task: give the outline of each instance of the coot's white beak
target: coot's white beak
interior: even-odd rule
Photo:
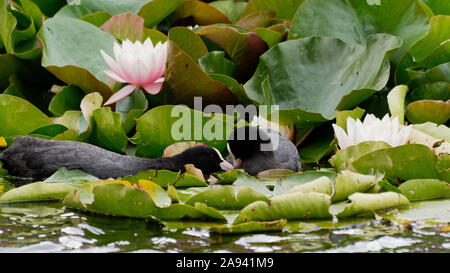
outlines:
[[[221,169],[225,171],[232,170],[233,168],[234,170],[233,165],[232,165],[224,159],[219,151],[215,148],[212,148],[215,150],[222,161],[220,164]]]
[[[235,158],[234,154],[232,152],[230,147],[228,143],[227,144],[227,149],[230,154],[232,157],[234,168],[236,169],[240,167],[242,163],[242,160],[238,158]]]
[[[226,161],[224,161],[220,163],[220,168],[221,166],[222,170],[226,171],[234,169],[233,166],[234,165],[232,165],[228,162]]]

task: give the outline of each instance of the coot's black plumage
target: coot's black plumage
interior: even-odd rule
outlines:
[[[184,164],[191,164],[200,169],[205,175],[222,170],[226,170],[232,168],[231,164],[226,163],[219,151],[211,147],[205,146],[197,146],[189,149],[173,157],[152,159],[127,156],[112,152],[90,144],[72,141],[61,141],[49,140],[32,137],[16,137],[13,144],[0,154],[0,159],[10,175],[29,178],[42,179],[49,177],[60,168],[64,167],[68,169],[79,169],[87,173],[102,179],[123,177],[129,175],[134,175],[141,171],[154,169],[158,170],[163,169],[173,171],[185,171]]]
[[[272,169],[288,169],[296,172],[302,170],[300,158],[297,148],[293,143],[276,131],[268,129],[246,126],[235,129],[228,139],[228,149],[230,154],[227,158],[228,162],[233,163],[235,168],[239,168],[244,169],[248,174],[255,175],[262,171]]]

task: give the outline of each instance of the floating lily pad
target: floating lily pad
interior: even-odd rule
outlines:
[[[274,11],[276,18],[288,19],[292,19],[298,7],[304,0],[286,0],[282,1],[272,0],[250,0],[242,13],[241,17],[245,16],[251,13],[258,11]]]
[[[432,122],[440,125],[446,123],[450,118],[450,100],[446,101],[446,102],[438,100],[419,100],[409,104],[406,110],[406,116],[411,123],[421,123]]]
[[[364,192],[377,183],[381,179],[379,177],[372,175],[364,175],[356,173],[346,170],[344,170],[337,174],[335,178],[334,189],[334,193],[332,196],[332,202],[338,201],[345,200],[351,195],[357,192]]]
[[[199,58],[207,54],[208,54],[208,50],[206,46],[202,40],[197,34],[190,30],[184,27],[175,27],[170,29],[168,36],[169,40],[173,41],[184,53],[188,54],[191,58],[197,62]],[[209,73],[211,72],[205,71]]]
[[[205,190],[192,196],[184,202],[190,206],[197,202],[204,203],[209,206],[220,209],[240,209],[246,206],[251,203],[259,200],[268,201],[268,198],[263,194],[249,187],[239,187],[239,188],[230,185],[215,187]]]
[[[235,96],[227,86],[220,82],[214,80],[205,73],[192,58],[182,51],[176,44],[169,40],[168,43],[168,54],[167,65],[163,89],[160,93],[165,99],[167,104],[183,104],[194,107],[194,97],[201,96],[203,105],[213,104],[217,104],[221,106],[233,104],[234,105],[237,101]]]
[[[56,116],[63,116],[66,111],[71,110],[80,110],[80,104],[84,96],[84,92],[77,87],[73,86],[66,86],[55,95],[52,99],[49,106],[49,110]]]
[[[332,181],[327,176],[323,176],[321,177],[316,179],[310,182],[292,187],[287,193],[300,192],[306,193],[311,192],[316,192],[326,194],[331,196],[332,192]]]
[[[377,211],[391,209],[393,208],[409,206],[410,204],[407,198],[401,194],[394,192],[385,192],[383,193],[372,194],[370,193],[355,193],[349,196],[349,201],[345,202],[339,203],[330,207],[330,212],[340,218],[350,217],[370,213]]]
[[[216,114],[213,116],[181,106],[165,105],[151,109],[138,119],[136,128],[137,132],[132,141],[137,145],[136,155],[152,157],[161,157],[166,147],[177,142],[194,141],[202,142],[210,146],[216,147],[220,150],[224,150],[226,145],[226,140],[234,125],[232,117],[231,120],[224,115]],[[210,133],[206,129],[207,125],[218,126]],[[201,121],[202,127],[197,124],[195,128],[192,124],[195,121]]]
[[[123,41],[127,39],[133,42],[137,41],[142,39],[144,27],[144,19],[139,16],[132,13],[124,13],[115,15],[108,19],[100,28],[101,29],[109,33],[120,40]]]
[[[107,54],[112,55],[114,41],[116,41],[113,36],[86,22],[77,19],[65,17],[57,17],[46,20],[37,35],[43,47],[42,65],[57,77],[68,84],[80,87],[85,93],[98,92],[106,99],[113,93],[108,85],[109,78],[102,71],[110,69],[99,52],[103,49]],[[88,36],[92,38],[90,39],[83,39]],[[91,39],[95,39],[95,43],[93,43]],[[86,54],[86,52],[91,52],[91,54]]]
[[[373,152],[364,155],[353,161],[352,165],[358,172],[366,174],[380,172],[391,178],[397,178],[402,180],[406,180],[418,178],[427,178],[438,179],[439,175],[436,169],[436,165],[437,159],[435,154],[426,146],[418,144],[407,144],[396,147],[379,149]]]
[[[407,97],[407,101],[410,102],[427,99],[428,100],[439,100],[446,101],[450,99],[450,84],[447,82],[432,82],[425,84],[421,85],[410,92]]]
[[[84,183],[96,180],[100,180],[96,177],[91,175],[84,172],[80,170],[75,169],[73,170],[69,170],[63,167],[57,171],[52,175],[42,182],[51,183],[55,183],[68,184],[74,186],[78,186]]]
[[[326,0],[307,1],[300,6],[293,19],[291,28],[289,34],[289,39],[296,39],[308,36],[316,36],[335,37],[351,43],[364,43],[370,40],[370,35],[377,33],[386,33],[400,37],[403,42],[401,46],[391,58],[397,64],[412,45],[426,35],[430,27],[428,21],[428,16],[422,8],[415,0],[406,0],[402,1],[390,0],[381,0],[378,5],[372,5],[365,1],[353,0],[347,1],[341,0],[330,2]],[[333,21],[328,19],[333,17]]]
[[[396,38],[386,34],[378,34],[370,36],[367,44],[348,44],[338,39],[322,37],[311,37],[283,42],[273,47],[260,57],[260,62],[255,74],[244,86],[247,95],[256,103],[279,105],[281,118],[291,119],[295,124],[297,129],[307,128],[335,118],[335,109],[355,107],[385,85],[389,76],[389,62],[385,56],[385,52],[398,46],[401,42]]]
[[[10,190],[4,194],[0,198],[0,203],[8,203],[15,202],[38,201],[59,200],[64,198],[68,193],[76,188],[75,186],[67,184],[59,183],[55,183],[36,182],[28,184]]]
[[[336,151],[336,154],[331,157],[329,161],[331,165],[339,170],[347,169],[348,168],[352,168],[351,163],[356,159],[364,155],[380,149],[387,148],[391,147],[387,143],[379,141],[368,141],[357,144],[350,146],[345,149]]]
[[[187,18],[192,18],[194,24],[203,25],[207,25],[219,23],[231,23],[227,16],[211,5],[197,0],[187,0],[173,12],[169,17],[170,21],[175,22],[182,19]]]
[[[439,198],[450,196],[450,186],[447,182],[434,179],[413,179],[407,181],[403,183],[398,187],[401,191],[410,201],[414,201],[430,199]]]
[[[149,194],[144,190],[126,184],[113,181],[97,181],[94,183],[89,183],[91,187],[79,188],[69,193],[63,200],[63,205],[102,214],[118,216],[141,218],[148,218],[155,214],[158,208]],[[87,199],[83,196],[91,196]]]
[[[231,57],[232,62],[236,64],[237,66],[236,76],[239,81],[246,81],[251,77],[257,67],[259,58],[268,48],[267,44],[256,34],[251,32],[246,33],[242,33],[231,27],[211,26],[207,26],[195,32],[203,37],[212,41],[224,49],[227,54]]]
[[[429,55],[438,47],[442,46],[443,42],[445,42],[450,36],[450,16],[439,15],[437,16],[433,16],[430,20],[430,29],[427,35],[415,44],[408,52],[413,56],[415,62],[419,62],[422,61]]]
[[[52,124],[52,120],[33,105],[27,101],[18,97],[4,94],[0,94],[0,124],[3,124],[0,128],[0,136],[7,137],[21,135],[25,135],[39,128]]]
[[[296,192],[287,194],[274,197],[268,202],[266,201],[258,201],[254,202],[242,209],[238,217],[234,220],[233,224],[237,224],[252,221],[268,221],[280,219],[286,219],[290,220],[301,219],[323,219],[332,218],[328,211],[330,203],[330,196],[324,194],[313,192],[306,193]]]

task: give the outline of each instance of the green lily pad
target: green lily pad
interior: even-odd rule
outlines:
[[[82,0],[83,5],[93,12],[105,11],[113,15],[129,12],[127,13],[137,13],[149,0],[125,0],[121,1],[101,0]]]
[[[225,15],[216,8],[211,5],[198,0],[187,0],[180,6],[169,16],[169,20],[172,22],[186,18],[190,17],[193,21],[193,24],[204,25],[208,25],[212,24],[223,23],[227,24],[231,22]]]
[[[174,172],[167,170],[151,170],[147,171],[144,171],[140,172],[134,176],[127,176],[120,179],[121,180],[123,180],[131,182],[136,184],[139,180],[143,179],[145,180],[149,180],[158,185],[162,187],[168,187],[168,186],[173,184],[179,178],[180,174],[179,172]]]
[[[428,100],[439,100],[446,101],[450,99],[450,84],[447,82],[432,82],[421,85],[413,90],[408,94],[407,99],[408,103],[415,101],[427,99]]]
[[[217,174],[217,178],[218,178],[221,184],[232,184],[237,178],[240,173],[244,173],[246,172],[242,169],[234,169],[230,170]]]
[[[78,5],[67,5],[60,9],[53,17],[63,17],[80,18],[85,15],[90,14],[91,12],[86,6],[81,3]]]
[[[182,51],[190,56],[196,63],[198,59],[207,54],[208,54],[208,50],[206,46],[200,37],[194,32],[184,27],[174,27],[169,30],[168,36],[169,40],[173,41]]]
[[[425,200],[429,199],[440,198],[450,196],[450,186],[447,182],[434,179],[413,179],[405,182],[401,184],[398,188],[403,194],[405,196],[411,201]]]
[[[62,117],[55,118],[53,119],[53,123],[57,124],[61,124],[77,133],[78,134],[82,134],[80,133],[85,132],[89,125],[89,124],[84,117],[81,111],[74,111],[68,110],[70,111],[66,111]]]
[[[411,203],[411,208],[407,209],[401,209],[399,213],[395,215],[394,220],[407,221],[424,221],[436,223],[448,223],[450,220],[450,214],[448,209],[450,205],[450,199],[445,199],[443,200],[434,200],[415,202]]]
[[[107,54],[112,55],[112,50],[115,40],[113,36],[86,22],[77,19],[65,17],[58,17],[46,20],[37,35],[43,47],[42,65],[57,77],[69,85],[77,86],[87,93],[98,92],[106,99],[110,97],[112,93],[111,89],[107,84],[109,79],[102,71],[110,69],[99,52],[103,49]],[[96,41],[95,43],[82,37],[88,36]],[[86,54],[86,52],[91,52],[91,54]]]
[[[165,81],[163,89],[160,93],[164,97],[167,104],[183,104],[194,107],[194,97],[198,96],[202,96],[202,101],[205,105],[212,104],[216,104],[221,106],[228,105],[234,105],[237,101],[235,96],[229,88],[224,84],[214,80],[203,71],[194,60],[181,50],[176,44],[169,40],[168,43],[168,52],[167,66],[165,74]]]
[[[349,201],[345,202],[339,203],[330,207],[330,212],[340,218],[356,216],[363,214],[368,214],[378,211],[401,207],[409,206],[410,204],[407,198],[401,194],[394,192],[386,192],[377,194],[367,193],[355,193],[349,196]]]
[[[211,233],[224,234],[222,235],[234,234],[232,235],[239,234],[255,232],[263,232],[280,231],[284,229],[287,223],[287,219],[279,219],[281,220],[267,221],[253,221],[234,225],[228,226],[229,225],[215,226],[211,227],[210,230]]]
[[[390,91],[387,97],[389,108],[391,115],[391,116],[395,116],[397,117],[400,124],[404,124],[404,116],[405,108],[404,110],[405,99],[406,95],[409,90],[407,86],[405,85],[398,85]]]
[[[22,202],[31,201],[38,201],[59,200],[64,198],[68,193],[76,188],[75,186],[67,184],[59,183],[55,183],[36,182],[28,184],[10,190],[4,194],[0,198],[0,203]]]
[[[356,108],[352,110],[348,110],[338,111],[336,113],[336,125],[340,127],[346,132],[347,132],[347,121],[348,117],[350,117],[355,120],[360,119],[361,119],[365,112],[365,110],[358,107],[356,107]]]
[[[450,36],[450,16],[440,15],[434,16],[430,19],[430,29],[427,35],[415,44],[408,52],[413,56],[415,62],[419,62],[422,61],[429,55],[438,47],[442,46],[442,43],[446,41]]]
[[[144,19],[139,16],[132,13],[124,13],[120,14],[114,15],[105,22],[100,28],[101,29],[109,33],[118,39],[122,41],[127,39],[133,42],[137,41],[142,39],[144,27]]]
[[[148,102],[144,94],[141,89],[136,89],[131,95],[121,100],[116,103],[116,112],[120,114],[122,118],[122,123],[125,133],[129,133],[136,125],[136,120],[147,110],[148,106]]]
[[[151,109],[137,120],[137,133],[132,140],[137,146],[136,154],[140,156],[155,157],[161,157],[166,147],[174,143],[195,140],[216,148],[220,150],[224,150],[226,146],[226,139],[229,134],[234,126],[232,116],[231,120],[224,115],[216,114],[213,116],[181,106],[165,105]],[[205,127],[209,125],[216,125],[217,132],[208,133]],[[203,127],[196,125],[196,127],[192,126],[194,120],[203,122]]]
[[[143,6],[142,6],[138,13],[140,17],[144,18],[145,27],[152,28],[159,24],[162,21],[170,14],[176,10],[184,2],[181,0],[173,0],[169,1],[165,0],[155,0],[148,2]]]
[[[433,82],[450,82],[450,62],[448,62],[439,65],[430,69],[419,76],[418,76],[412,80],[408,83],[408,87],[412,90],[424,84],[430,83]]]
[[[68,184],[74,186],[79,186],[84,183],[96,180],[100,180],[96,177],[91,175],[84,172],[80,170],[75,169],[73,170],[69,170],[63,167],[57,171],[52,175],[42,182],[49,183],[53,183]]]
[[[115,182],[97,181],[94,183],[91,182],[89,188],[79,188],[67,194],[63,201],[63,205],[102,214],[117,216],[133,217],[138,218],[147,218],[156,212],[158,208],[150,196],[145,190],[141,190],[131,186]],[[90,196],[87,200],[85,196]]]
[[[192,205],[197,202],[204,203],[209,206],[220,209],[240,209],[244,207],[253,202],[261,200],[266,201],[270,200],[265,195],[249,187],[239,187],[239,188],[229,185],[225,186],[222,186],[210,188],[191,196],[190,198],[185,201],[185,204]]]
[[[251,30],[254,31],[254,29],[259,28],[264,28],[269,26],[270,24],[270,20],[275,16],[275,12],[273,11],[256,11],[242,17],[241,18],[240,20],[235,23],[235,26],[251,31]]]
[[[21,0],[20,3],[22,7],[24,12],[32,18],[36,29],[40,28],[42,24],[42,17],[46,18],[46,17],[37,4],[30,0]]]
[[[373,186],[379,181],[382,180],[378,177],[373,175],[364,175],[352,172],[347,170],[343,170],[335,176],[334,189],[334,193],[331,200],[334,202],[339,201],[345,200],[351,195],[357,192],[364,192]]]
[[[304,0],[286,0],[282,1],[272,0],[250,0],[242,13],[241,18],[251,13],[258,11],[275,11],[275,18],[289,19],[293,19],[294,14],[299,6]]]
[[[87,22],[99,27],[105,23],[106,21],[112,17],[110,14],[104,11],[98,11],[100,12],[96,12],[82,16],[80,19]]]
[[[265,41],[267,45],[271,48],[282,41],[285,36],[284,32],[282,33],[266,28],[259,27],[259,28],[252,29],[251,31],[255,33]]]
[[[386,33],[397,36],[402,39],[403,43],[391,58],[391,60],[398,64],[409,48],[416,42],[426,35],[429,29],[428,16],[422,8],[415,0],[406,0],[402,1],[390,0],[383,0],[379,1],[379,5],[371,5],[366,1],[353,0],[347,1],[342,0],[330,2],[326,0],[317,0],[313,1],[306,1],[300,6],[293,19],[289,35],[289,39],[296,39],[308,36],[316,36],[335,37],[350,43],[364,43],[370,40],[370,35],[377,33]],[[333,17],[333,21],[328,19]]]
[[[364,155],[353,161],[352,166],[359,172],[365,174],[380,172],[385,174],[385,176],[393,179],[396,178],[403,180],[407,180],[419,178],[426,178],[439,179],[439,175],[436,169],[436,165],[437,159],[435,154],[426,146],[419,144],[407,144],[396,147],[379,149],[373,152]]]
[[[52,124],[52,120],[29,102],[18,97],[4,94],[0,94],[0,124],[3,124],[0,128],[0,136],[7,137],[21,135],[25,135],[44,126]]]
[[[93,121],[92,133],[89,138],[91,143],[109,150],[119,152],[123,151],[128,143],[128,139],[122,126],[122,121],[121,117],[119,113],[112,112],[109,107],[103,107],[93,111]]]
[[[205,55],[199,59],[199,65],[206,73],[210,74],[215,73],[222,74],[230,76],[234,76],[233,75],[236,69],[236,65],[225,57],[225,52],[221,51],[214,51]]]
[[[231,23],[236,23],[239,19],[241,14],[245,7],[246,7],[247,3],[243,2],[228,1],[224,0],[219,0],[221,1],[214,1],[210,3],[209,4],[217,9],[222,13],[227,16],[227,17]]]
[[[272,195],[271,191],[260,181],[257,179],[251,176],[241,172],[237,173],[237,178],[233,184],[234,188],[235,187],[236,191],[239,191],[240,188],[247,187],[251,188],[260,193],[268,197]]]
[[[84,92],[77,87],[73,86],[66,86],[55,95],[52,99],[49,106],[49,109],[56,117],[63,116],[66,111],[71,110],[80,110],[80,104],[84,96]]]
[[[256,103],[279,105],[280,110],[279,115],[281,119],[286,118],[294,121],[297,129],[304,129],[334,118],[336,109],[355,107],[385,85],[389,76],[389,63],[385,55],[387,51],[399,46],[400,41],[396,38],[386,34],[371,35],[367,44],[348,44],[338,39],[322,37],[311,37],[283,42],[273,47],[260,57],[260,62],[255,74],[244,86],[247,95]]]
[[[348,168],[352,169],[351,165],[354,160],[364,155],[380,149],[387,148],[391,147],[387,143],[379,141],[369,141],[365,142],[350,146],[345,149],[336,151],[336,154],[331,157],[329,161],[331,165],[339,170],[343,170]]]
[[[51,138],[56,136],[68,130],[68,128],[62,125],[58,124],[52,124],[37,129],[32,132],[29,133],[30,136],[34,136],[46,138]]]
[[[273,197],[269,202],[265,201],[258,201],[254,202],[242,209],[238,217],[234,220],[233,224],[237,224],[252,221],[268,221],[282,219],[294,220],[298,219],[323,219],[332,218],[328,210],[330,203],[330,196],[324,194],[313,192],[305,193],[297,192],[287,194]]]
[[[239,81],[246,81],[251,77],[257,66],[259,57],[268,49],[267,45],[259,36],[252,32],[242,33],[234,28],[225,26],[207,26],[195,32],[202,37],[210,40],[224,49],[226,53],[230,56],[232,62],[236,64],[237,66],[236,76]]]
[[[446,140],[444,141],[450,142],[450,128],[444,125],[438,125],[434,123],[430,122],[425,122],[427,123],[419,124],[415,124],[414,123],[413,128],[436,138],[439,139]]]
[[[331,180],[336,176],[336,172],[324,171],[309,171],[295,174],[289,176],[283,181],[276,183],[273,191],[273,195],[276,196],[280,195],[285,194],[294,187],[303,185],[320,178],[324,176]]]
[[[446,101],[446,102],[438,100],[419,100],[421,101],[416,101],[409,104],[406,110],[406,116],[411,123],[421,123],[432,122],[438,124],[443,124],[447,122],[450,118],[450,100]]]
[[[292,187],[287,193],[300,192],[306,193],[310,192],[314,192],[326,194],[331,196],[332,194],[332,183],[330,179],[326,176],[322,176],[322,177],[316,179],[310,182]]]

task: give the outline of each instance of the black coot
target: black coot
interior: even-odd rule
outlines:
[[[272,169],[288,169],[296,172],[302,170],[300,158],[297,148],[293,143],[276,131],[268,129],[249,126],[243,126],[235,129],[230,135],[228,139],[228,149],[230,153],[227,159],[229,163],[233,163],[234,167],[243,169],[252,176],[262,171]]]
[[[10,175],[36,179],[43,179],[50,176],[59,169],[63,167],[70,169],[79,169],[87,173],[102,179],[122,177],[129,175],[134,175],[141,171],[151,170],[152,169],[159,170],[163,169],[173,171],[185,171],[184,164],[192,164],[197,168],[201,169],[204,174],[208,174],[222,170],[232,169],[232,165],[224,160],[221,154],[217,149],[207,146],[198,146],[188,149],[181,153],[172,157],[152,159],[127,156],[112,152],[90,144],[72,141],[61,141],[49,140],[32,137],[16,137],[13,144],[0,154],[0,159]]]

